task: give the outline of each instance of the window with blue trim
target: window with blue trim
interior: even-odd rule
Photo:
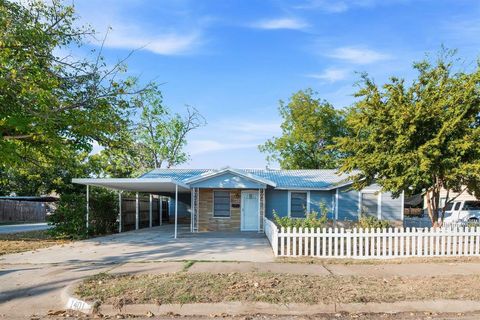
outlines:
[[[290,216],[294,218],[304,218],[306,217],[307,205],[307,192],[291,192],[290,207]]]

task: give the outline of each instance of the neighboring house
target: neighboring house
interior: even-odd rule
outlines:
[[[220,170],[208,169],[155,169],[135,179],[74,179],[73,182],[92,186],[100,186],[114,189],[149,193],[169,197],[171,201],[170,214],[176,213],[178,217],[189,217],[191,231],[263,231],[263,217],[272,218],[274,210],[281,216],[300,218],[305,217],[305,212],[320,211],[321,202],[325,204],[330,219],[341,221],[350,221],[358,219],[360,212],[371,214],[381,219],[388,219],[401,226],[403,218],[403,195],[394,199],[389,192],[379,192],[380,187],[374,184],[360,191],[353,191],[347,175],[338,175],[335,170],[286,170],[264,169],[241,169],[225,168]]]

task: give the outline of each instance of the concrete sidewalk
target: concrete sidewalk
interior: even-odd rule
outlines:
[[[189,267],[185,271],[189,273],[218,273],[247,272],[269,272],[287,274],[308,275],[327,276],[325,275],[346,276],[362,276],[379,277],[383,278],[388,277],[407,277],[440,276],[469,275],[480,274],[480,263],[416,263],[394,264],[374,264],[370,265],[366,264],[351,265],[333,264],[310,264],[290,263],[268,262],[261,263],[251,262],[202,262],[195,262]],[[148,273],[155,274],[169,272],[179,272],[185,269],[186,264],[181,262],[153,262],[151,263],[127,263],[111,269],[111,273],[136,273],[143,274]]]
[[[420,263],[360,265],[282,263],[276,262],[196,262],[192,265],[179,261],[166,261],[164,262],[131,262],[120,264],[96,264],[86,263],[73,265],[69,264],[0,264],[0,319],[10,319],[14,317],[28,317],[34,314],[45,314],[50,310],[56,310],[65,308],[65,301],[61,299],[62,293],[71,283],[101,272],[139,274],[154,274],[159,273],[182,272],[192,273],[197,272],[224,273],[237,272],[250,272],[254,271],[327,276],[332,275],[355,275],[381,277],[405,276],[464,275],[480,274],[480,263]]]

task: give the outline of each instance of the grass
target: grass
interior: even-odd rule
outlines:
[[[40,231],[32,231],[15,233],[5,234],[0,234],[0,255],[29,251],[43,248],[52,246],[54,245],[67,243],[70,241],[64,240],[59,240],[52,237],[48,234],[47,230],[42,230]]]
[[[76,294],[83,299],[93,301],[98,299],[104,303],[114,304],[121,299],[127,304],[157,303],[212,303],[232,301],[282,303],[316,303],[389,302],[413,300],[451,299],[480,300],[480,275],[433,277],[397,277],[388,280],[376,277],[344,276],[321,276],[287,275],[257,272],[220,274],[202,273],[181,273],[146,275],[120,275],[100,274],[86,280],[77,287]]]
[[[187,260],[186,262],[185,260],[182,271],[188,271],[189,268],[194,265],[197,261],[195,260]]]

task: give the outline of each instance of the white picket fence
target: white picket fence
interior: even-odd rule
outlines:
[[[275,256],[295,257],[308,256],[312,257],[331,258],[380,259],[406,257],[460,256],[480,256],[480,227],[436,228],[421,228],[355,229],[332,228],[302,229],[279,228],[271,221],[265,218],[264,227],[265,233],[272,247]]]

